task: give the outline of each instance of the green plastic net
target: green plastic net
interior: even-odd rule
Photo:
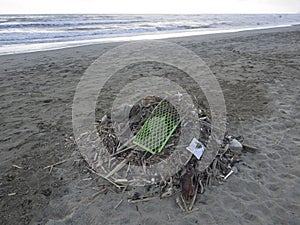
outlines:
[[[179,124],[180,123],[180,119],[179,115],[174,106],[172,106],[167,100],[162,100],[154,109],[152,113],[140,129],[134,138],[133,141],[134,144],[148,151],[153,154],[161,152],[168,141]]]

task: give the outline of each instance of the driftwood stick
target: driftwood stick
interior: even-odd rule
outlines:
[[[64,160],[63,160],[54,164],[46,166],[46,167],[43,168],[45,169],[50,168],[61,164],[69,160],[70,159],[66,159]]]
[[[123,186],[120,186],[111,180],[102,175],[87,167],[88,170],[93,173],[101,177],[109,182],[119,189]]]
[[[187,205],[181,193],[180,197],[182,202],[183,202],[185,211],[186,213],[188,210]]]
[[[224,151],[221,156],[222,157],[226,154],[229,149],[229,143],[227,143],[224,148]]]
[[[126,165],[129,160],[129,159],[132,155],[132,153],[131,153],[121,162],[113,169],[105,176],[106,180],[108,178],[120,170]]]
[[[117,209],[123,201],[123,200],[122,198],[114,208],[115,209]]]
[[[134,200],[130,199],[127,201],[130,203],[136,203],[149,201],[154,199],[158,197],[146,197],[144,198]]]
[[[117,152],[123,149],[125,147],[133,140],[135,136],[132,136],[132,137],[128,139],[125,143],[115,150],[116,153],[115,154],[119,153]]]
[[[192,210],[197,196],[198,188],[198,184],[197,184],[195,189],[195,193],[191,202],[190,206],[189,207],[189,211],[191,211]]]
[[[19,169],[22,169],[22,167],[18,165],[14,164],[12,164],[12,167]]]
[[[258,149],[252,146],[245,144],[243,144],[243,151],[246,152],[254,153],[258,151]]]
[[[185,212],[185,210],[182,205],[181,205],[179,196],[176,197],[176,202],[180,209],[184,212]]]
[[[203,194],[204,192],[204,187],[202,183],[202,181],[203,180],[199,179],[200,190],[200,194]]]
[[[128,150],[134,147],[136,145],[132,145],[124,149],[120,148],[125,146],[123,145],[118,149],[123,149],[119,151],[115,150],[117,151],[115,153],[111,155],[113,157]]]

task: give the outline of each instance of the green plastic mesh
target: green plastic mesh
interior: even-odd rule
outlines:
[[[148,151],[153,154],[161,152],[165,145],[168,141],[172,135],[178,125],[179,125],[180,121],[179,115],[174,106],[172,106],[168,101],[162,100],[154,109],[150,117],[146,121],[140,129],[134,138],[133,143]]]

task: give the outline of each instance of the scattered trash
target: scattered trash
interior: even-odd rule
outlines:
[[[224,178],[225,181],[229,176],[233,174],[233,173],[236,174],[238,173],[238,170],[236,166],[233,166],[231,169],[231,170]]]
[[[174,106],[165,99],[153,96],[148,96],[138,102],[129,109],[125,107],[129,115],[129,129],[133,135],[122,143],[115,134],[115,130],[119,126],[111,119],[110,115],[105,115],[98,121],[96,134],[100,136],[101,143],[105,148],[105,152],[108,153],[108,158],[104,158],[101,151],[94,152],[90,158],[91,162],[87,161],[90,164],[89,171],[103,178],[116,187],[116,191],[127,191],[132,184],[134,187],[138,179],[142,180],[149,194],[143,195],[136,193],[127,201],[131,203],[148,201],[157,198],[167,198],[175,195],[176,202],[180,209],[185,212],[192,210],[198,194],[203,194],[206,188],[212,185],[222,184],[229,176],[238,172],[236,164],[242,161],[241,158],[242,150],[248,149],[253,153],[256,149],[242,144],[243,140],[241,137],[228,136],[226,132],[220,144],[214,149],[217,153],[210,163],[205,169],[201,169],[201,158],[210,149],[206,149],[211,134],[210,113],[201,108],[199,103],[198,109],[193,108],[189,113],[197,116],[197,120],[199,123],[199,137],[194,137],[191,142],[180,148],[185,149],[192,153],[187,161],[177,163],[182,166],[177,173],[166,177],[158,173],[154,176],[146,177],[130,177],[130,172],[133,166],[137,166],[141,169],[142,173],[147,174],[147,167],[157,163],[166,159],[174,152],[181,134],[181,128],[192,121],[180,119]],[[83,134],[81,138],[93,139],[94,133],[92,134]],[[178,98],[182,99],[182,95],[178,93]],[[56,166],[58,164],[54,164],[44,168]]]
[[[193,138],[191,143],[190,144],[186,149],[188,150],[199,160],[203,154],[205,150],[205,148],[203,144],[195,138]]]

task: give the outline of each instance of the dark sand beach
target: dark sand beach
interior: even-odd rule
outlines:
[[[204,60],[218,80],[225,96],[227,111],[228,129],[231,134],[244,136],[245,142],[254,146],[259,150],[255,153],[244,153],[242,157],[244,164],[239,165],[240,172],[221,185],[214,185],[208,188],[203,195],[198,195],[195,205],[196,210],[187,214],[182,213],[176,204],[174,198],[160,199],[134,204],[127,203],[128,193],[115,193],[111,191],[97,194],[104,181],[90,174],[79,156],[77,147],[72,142],[73,135],[72,124],[72,103],[77,84],[87,67],[102,54],[120,43],[97,45],[23,54],[0,56],[0,106],[1,110],[0,123],[0,225],[21,224],[152,224],[262,224],[266,225],[281,224],[300,224],[300,156],[299,152],[300,140],[300,94],[300,26],[222,34],[176,38],[167,40],[189,48]],[[64,161],[50,170],[46,166]],[[121,205],[115,208],[122,199]]]

